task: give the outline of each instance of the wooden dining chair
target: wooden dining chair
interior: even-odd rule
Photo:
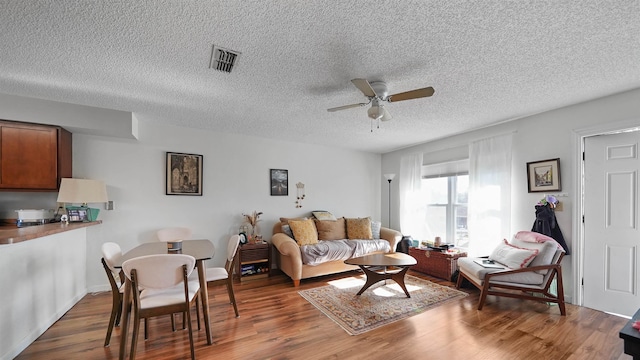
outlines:
[[[226,261],[224,267],[211,267],[206,269],[206,278],[207,284],[212,283],[215,285],[222,284],[226,284],[227,289],[230,302],[233,305],[236,317],[239,317],[239,313],[236,302],[233,287],[233,270],[240,240],[240,235],[232,235],[228,241],[226,252]]]
[[[189,282],[188,278],[195,266],[196,260],[193,256],[181,254],[160,254],[137,257],[126,261],[122,265],[125,275],[131,282],[131,289],[143,288],[142,292],[132,291],[132,297],[133,329],[130,359],[134,360],[140,324],[140,320],[165,314],[186,313],[190,344],[191,358],[195,360],[195,354],[190,309],[195,303],[200,288],[198,282]]]
[[[122,307],[124,284],[124,275],[121,269],[114,268],[114,263],[123,255],[120,247],[117,243],[111,242],[107,242],[102,245],[101,250],[103,255],[101,262],[105,271],[111,287],[112,299],[112,308],[107,332],[104,344],[105,347],[109,346],[112,333],[114,326],[119,326],[122,311]],[[116,282],[116,276],[120,280]]]
[[[156,232],[156,235],[159,241],[167,242],[179,240],[186,240],[191,239],[192,235],[192,230],[186,227],[172,227],[168,228],[161,229]]]

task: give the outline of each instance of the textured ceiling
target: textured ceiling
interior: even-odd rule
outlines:
[[[138,118],[176,125],[382,153],[477,128],[640,87],[640,0],[602,1],[374,1],[174,1],[0,0],[0,93],[135,112]],[[386,81],[390,94],[428,86],[435,87],[434,97],[386,104],[393,119],[371,133],[371,122],[364,107],[329,113],[325,109],[367,100],[349,80],[355,78]],[[229,75],[208,68],[213,44],[242,53],[234,71]]]

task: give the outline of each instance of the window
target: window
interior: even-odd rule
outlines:
[[[443,242],[453,244],[458,247],[468,247],[467,209],[469,181],[468,170],[468,159],[441,164],[431,165],[423,167],[423,176],[421,187],[426,207],[426,224],[430,232],[430,242],[437,236],[440,236]]]

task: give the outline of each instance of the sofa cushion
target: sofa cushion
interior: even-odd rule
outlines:
[[[538,250],[532,249],[520,248],[510,244],[504,239],[502,244],[497,246],[489,257],[489,259],[496,261],[510,268],[515,269],[527,267],[531,263],[538,253]]]
[[[289,220],[289,225],[296,241],[300,246],[304,245],[317,244],[318,242],[318,234],[313,220],[309,219],[305,220]]]
[[[371,225],[372,237],[374,239],[380,239],[381,222],[379,221],[371,221]]]
[[[317,229],[318,235],[318,240],[337,240],[346,239],[347,237],[346,233],[345,220],[344,218],[340,218],[333,221],[329,220],[315,220],[315,225]]]
[[[313,216],[317,219],[320,220],[328,220],[333,221],[337,220],[335,216],[331,213],[328,211],[312,211]]]
[[[293,239],[295,238],[292,232],[290,225],[286,224],[288,225],[281,225],[282,231],[284,233],[288,236],[292,238]]]
[[[371,221],[369,217],[365,218],[347,218],[346,221],[347,236],[349,240],[360,239],[373,239],[371,228]]]

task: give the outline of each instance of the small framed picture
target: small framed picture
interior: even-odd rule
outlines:
[[[166,195],[181,195],[202,196],[203,168],[203,155],[168,152],[166,154]]]
[[[540,192],[561,191],[561,183],[559,158],[552,159],[527,163],[528,192]]]
[[[70,222],[82,222],[87,221],[87,209],[85,208],[67,208],[67,214],[69,223]]]
[[[270,169],[270,192],[271,196],[288,196],[288,170],[280,169]]]

